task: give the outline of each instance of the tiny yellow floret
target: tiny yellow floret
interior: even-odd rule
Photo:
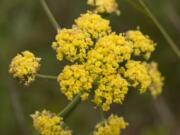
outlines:
[[[87,68],[93,76],[106,76],[108,75],[117,73],[118,67],[119,69],[119,63],[121,63],[130,59],[131,58],[132,50],[132,46],[130,42],[126,41],[124,37],[121,35],[117,35],[114,33],[111,34],[106,36],[105,36],[99,39],[95,45],[95,48],[88,52],[87,59]]]
[[[109,25],[109,20],[103,19],[100,15],[90,12],[86,12],[88,13],[82,14],[79,18],[78,17],[75,21],[76,26],[84,31],[89,33],[92,37],[93,38],[97,39],[98,38],[102,37],[110,33],[111,31],[111,27]]]
[[[36,130],[42,135],[72,135],[71,131],[69,129],[65,129],[63,126],[63,118],[58,116],[55,114],[45,110],[41,112],[38,111],[34,112],[36,113],[30,116],[33,118],[33,124]]]
[[[89,34],[77,28],[73,28],[71,29],[64,29],[60,30],[56,37],[56,41],[52,44],[53,49],[56,50],[57,54],[57,59],[61,61],[63,58],[64,57],[68,60],[72,62],[76,61],[74,60],[78,60],[82,62],[83,62],[86,57],[87,49],[88,51],[89,47],[93,45],[93,41],[91,39]]]
[[[125,78],[127,79],[130,85],[131,86],[141,91],[140,92],[140,93],[144,93],[150,85],[151,83],[151,79],[148,73],[148,70],[145,64],[139,61],[129,60],[131,61],[128,61],[126,65],[125,64],[126,69],[123,73]]]
[[[124,79],[118,74],[114,74],[116,75],[110,75],[105,77],[100,80],[98,88],[95,90],[94,103],[98,106],[102,107],[103,111],[108,111],[110,109],[110,105],[113,103],[117,103],[122,104],[126,95],[128,91],[128,82]]]
[[[114,33],[111,34],[106,36],[98,40],[95,46],[95,49],[100,53],[106,57],[109,55],[115,56],[114,57],[114,58],[118,63],[123,62],[130,59],[131,58],[132,48],[132,44],[130,42],[126,41],[125,37],[122,34],[118,35]]]
[[[38,70],[39,70],[40,66],[40,62],[41,58],[38,58],[34,56],[34,54],[28,51],[24,51],[22,52],[20,53],[22,54],[16,54],[18,55],[14,57],[11,62],[9,72],[14,75],[13,76],[14,78],[18,78],[21,81],[26,85],[27,85],[34,81]]]
[[[153,42],[149,37],[149,36],[143,34],[141,31],[137,30],[131,30],[127,32],[126,35],[127,40],[131,41],[133,44],[133,54],[136,56],[142,56],[140,55],[144,56],[145,59],[149,59],[151,55],[151,54],[155,49],[156,43]]]
[[[148,68],[148,71],[151,78],[151,85],[150,83],[149,89],[153,97],[156,97],[162,93],[162,89],[164,82],[163,83],[164,79],[164,78],[161,74],[158,69],[158,64],[156,62],[152,62],[149,64],[147,64]]]
[[[68,100],[72,100],[74,97],[76,95],[81,93],[82,94],[81,96],[82,100],[86,100],[88,98],[90,89],[92,88],[92,85],[93,81],[89,74],[89,72],[85,70],[85,69],[84,65],[73,65],[71,66],[65,66],[64,70],[59,74],[58,79],[58,80],[61,90],[62,93],[65,94],[68,99]]]
[[[87,4],[91,6],[95,7],[95,12],[100,13],[107,13],[111,14],[112,13],[116,13],[118,15],[120,14],[120,10],[119,10],[117,1],[115,0],[87,0]]]
[[[95,132],[94,130],[93,135],[121,135],[123,129],[125,129],[128,125],[129,124],[125,122],[123,117],[119,117],[116,115],[111,115],[108,119],[96,125]]]

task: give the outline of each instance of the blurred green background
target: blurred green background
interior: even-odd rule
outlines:
[[[32,120],[29,116],[36,110],[41,110],[45,108],[57,113],[68,103],[64,96],[60,93],[58,85],[56,81],[48,80],[38,79],[29,87],[22,86],[18,81],[14,80],[8,72],[8,67],[11,60],[18,52],[25,50],[29,50],[35,53],[37,56],[42,57],[42,65],[40,73],[56,75],[61,71],[64,65],[56,60],[55,53],[51,48],[51,43],[54,39],[56,32],[49,21],[39,1],[40,0],[0,0],[0,111],[0,135],[33,135],[37,134],[32,125]],[[124,32],[130,29],[135,29],[138,25],[143,32],[150,35],[158,44],[157,49],[153,55],[152,60],[158,61],[160,70],[165,77],[165,84],[163,94],[155,100],[149,94],[139,95],[139,93],[135,91],[131,91],[128,95],[123,105],[114,105],[111,111],[106,114],[115,113],[124,116],[125,118],[130,124],[127,129],[123,132],[123,135],[180,135],[180,125],[180,62],[167,43],[157,28],[150,19],[146,17],[140,12],[136,10],[125,0],[118,0],[121,11],[121,16],[108,16],[114,31],[120,32]],[[145,0],[145,1],[151,10],[160,21],[165,28],[179,47],[180,48],[180,0]],[[95,109],[90,101],[88,101],[81,104],[80,105],[67,120],[67,123],[71,129],[73,129],[74,135],[87,135],[93,130],[94,126],[99,120],[99,112]],[[86,0],[47,0],[48,5],[61,26],[62,27],[71,27],[73,20],[79,16],[79,14],[85,12],[87,8]]]

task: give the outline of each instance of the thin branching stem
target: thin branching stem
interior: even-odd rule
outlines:
[[[57,80],[57,76],[47,75],[41,74],[37,74],[36,77],[46,79],[50,79]]]
[[[47,4],[45,0],[40,0],[43,7],[47,15],[53,26],[57,31],[57,33],[60,29],[60,26],[53,15]]]
[[[144,15],[144,16],[149,17],[147,13],[143,11],[145,10],[138,4],[136,4],[138,3],[133,0],[127,0],[125,1],[135,9]]]
[[[180,50],[179,49],[173,40],[167,32],[163,27],[161,24],[152,13],[144,2],[143,0],[139,0],[139,2],[144,9],[146,11],[150,18],[154,23],[160,31],[169,44],[172,49],[179,59],[180,59]]]
[[[68,117],[69,114],[78,106],[81,101],[81,94],[77,94],[79,95],[75,96],[73,100],[58,114],[65,119],[67,117]]]

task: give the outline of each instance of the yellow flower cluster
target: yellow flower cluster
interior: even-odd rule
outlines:
[[[89,74],[89,72],[85,70],[85,69],[84,65],[73,65],[71,66],[66,66],[63,71],[58,77],[58,81],[60,85],[61,89],[61,92],[66,95],[69,100],[72,100],[74,96],[80,93],[82,94],[81,96],[82,100],[84,100],[88,98],[90,89],[92,88],[92,81],[93,81]]]
[[[60,86],[60,90],[68,99],[73,101],[62,111],[65,115],[73,109],[77,103],[73,98],[77,95],[81,97],[81,100],[87,100],[92,91],[93,96],[93,102],[104,111],[108,111],[113,103],[122,104],[128,92],[129,86],[138,89],[142,93],[149,89],[152,95],[155,97],[161,93],[164,79],[158,69],[157,63],[153,62],[149,64],[144,61],[150,58],[151,54],[155,49],[156,44],[146,35],[144,35],[140,30],[131,30],[125,33],[117,34],[111,30],[110,22],[97,13],[114,13],[119,14],[118,5],[116,0],[87,0],[88,5],[95,7],[95,12],[88,11],[76,19],[72,28],[59,30],[55,40],[52,44],[52,48],[56,51],[56,58],[61,61],[65,59],[74,63],[71,65],[66,65],[61,73],[58,75],[57,80]],[[19,79],[27,85],[33,81],[34,81],[40,66],[40,58],[35,57],[35,55],[29,51],[25,51],[13,58],[10,67],[9,71],[14,77]],[[72,135],[72,131],[66,128],[62,117],[45,110],[41,112],[36,112],[31,116],[33,119],[33,125],[41,135]],[[120,135],[122,131],[128,125],[123,118],[116,115],[111,115],[108,119],[96,125],[95,129],[92,135]],[[39,77],[46,78],[57,78],[47,75],[39,75]],[[144,56],[145,60],[141,61],[136,61],[132,59],[142,59],[138,56]]]
[[[97,39],[98,38],[102,37],[110,33],[111,31],[111,27],[109,25],[109,20],[103,19],[100,15],[90,12],[86,12],[88,13],[82,14],[79,18],[78,17],[75,21],[76,26],[82,30],[89,33],[92,37],[93,38]]]
[[[61,92],[70,100],[72,100],[76,94],[81,94],[81,99],[84,100],[88,99],[92,86],[95,86],[93,102],[98,106],[101,107],[104,111],[108,111],[112,103],[122,103],[128,91],[128,86],[136,88],[140,90],[140,93],[144,93],[148,88],[152,91],[153,87],[157,86],[157,80],[154,79],[154,74],[147,72],[149,71],[147,66],[148,64],[142,61],[134,61],[132,56],[144,56],[147,60],[155,49],[155,44],[149,37],[138,30],[131,30],[124,34],[124,33],[117,34],[111,31],[110,23],[109,20],[104,19],[97,13],[101,11],[110,13],[117,11],[117,4],[115,0],[88,0],[88,4],[95,6],[99,10],[95,13],[89,11],[79,17],[75,21],[75,23],[71,29],[63,29],[57,34],[56,39],[52,46],[56,50],[57,54],[57,59],[61,60],[66,59],[74,63],[74,65],[68,66],[65,67],[62,73],[59,74],[58,79],[59,84],[61,88]],[[162,84],[158,84],[159,88]]]
[[[158,64],[156,62],[152,62],[149,64],[147,64],[149,74],[151,78],[151,83],[149,87],[149,89],[151,92],[152,96],[156,97],[157,96],[160,94],[161,94],[163,85],[164,77],[162,77],[162,76],[158,69]]]
[[[118,8],[118,4],[116,0],[87,0],[87,4],[91,6],[95,7],[95,12],[98,13],[111,13],[109,14],[113,13],[116,13],[118,16],[120,13],[120,12]]]
[[[28,51],[24,51],[20,54],[16,54],[18,55],[14,57],[11,62],[9,72],[14,75],[12,76],[19,79],[26,85],[27,85],[32,82],[34,81],[36,75],[38,70],[39,70],[40,66],[40,65],[39,61],[40,63],[41,58],[38,58],[34,56],[34,54]]]
[[[118,35],[114,33],[111,34],[106,36],[98,40],[95,46],[95,49],[99,52],[105,56],[103,57],[110,55],[115,58],[112,59],[115,59],[118,63],[123,62],[126,60],[129,60],[131,56],[132,51],[132,47],[130,43],[126,41],[124,37],[122,35]]]
[[[89,47],[93,45],[93,41],[91,39],[89,34],[77,28],[74,28],[70,29],[63,29],[57,34],[56,38],[56,42],[53,42],[52,47],[56,50],[57,54],[57,59],[61,61],[61,60],[63,60],[64,55],[66,59],[72,62],[74,62],[76,60],[84,61],[84,60],[86,57],[86,53],[89,48]]]
[[[97,125],[94,132],[93,131],[93,135],[121,135],[122,129],[125,129],[128,124],[128,123],[125,122],[123,118],[124,117],[119,117],[116,115],[111,115],[107,120],[101,123],[97,124]]]
[[[126,70],[122,70],[121,72],[122,72],[125,78],[128,78],[126,79],[130,81],[129,82],[130,86],[131,86],[140,90],[140,93],[144,93],[150,85],[151,83],[151,79],[148,73],[148,70],[145,64],[139,61],[135,61],[131,60],[127,62],[125,66]]]
[[[138,56],[143,55],[146,59],[150,59],[149,58],[151,54],[155,49],[156,44],[149,38],[149,36],[143,34],[141,31],[137,30],[131,30],[127,32],[126,35],[127,40],[131,41],[133,44],[133,50],[134,50],[133,52],[135,56]]]
[[[98,106],[102,107],[103,111],[107,111],[110,109],[110,105],[113,103],[122,103],[128,91],[128,82],[124,79],[118,74],[119,63],[125,62],[131,58],[132,48],[131,42],[126,41],[124,36],[115,34],[116,33],[111,34],[103,37],[99,39],[95,45],[94,49],[90,50],[88,53],[87,58],[87,62],[84,64],[92,77],[95,80],[100,80],[96,82],[98,87],[95,91],[94,103]]]
[[[98,106],[101,106],[104,111],[108,111],[110,109],[110,105],[113,103],[122,103],[128,91],[128,82],[124,79],[118,74],[114,74],[116,75],[110,75],[105,77],[100,80],[98,88],[95,90],[95,94],[94,101]]]
[[[75,20],[76,24],[73,29],[79,31],[79,36],[77,32],[77,34],[72,34],[72,30],[63,29],[61,33],[56,37],[58,43],[54,43],[54,48],[60,52],[59,58],[62,59],[65,54],[67,58],[72,61],[79,59],[82,65],[78,65],[66,66],[62,73],[58,76],[58,81],[60,85],[62,93],[66,95],[69,100],[73,100],[74,96],[80,93],[83,95],[81,97],[83,101],[88,98],[90,90],[94,82],[97,87],[94,91],[95,95],[93,100],[96,105],[101,107],[104,111],[108,111],[112,103],[122,103],[128,91],[128,86],[131,86],[140,90],[140,93],[144,93],[148,88],[152,90],[154,85],[153,82],[153,77],[149,75],[148,69],[145,62],[135,61],[131,59],[132,54],[141,56],[142,54],[148,59],[155,48],[155,44],[149,37],[144,35],[139,31],[130,31],[125,34],[120,34],[110,33],[109,22],[101,18],[101,16],[90,12],[81,15],[81,17]],[[88,33],[92,36],[87,35],[87,37],[81,33]],[[102,22],[104,24],[103,27],[101,27]],[[92,40],[97,42],[93,43],[92,44]]]
[[[123,62],[130,59],[131,58],[132,48],[131,43],[126,41],[124,37],[121,35],[117,35],[114,33],[111,34],[106,36],[105,36],[99,39],[95,45],[95,48],[92,50],[88,52],[87,60],[87,64],[86,65],[90,72],[92,74],[97,76],[104,75],[106,76],[112,74],[117,73],[117,69],[119,68],[119,63]]]
[[[33,124],[36,129],[41,135],[71,135],[71,131],[67,129],[64,128],[62,124],[63,124],[63,118],[60,117],[55,114],[52,113],[48,111],[45,110],[41,112],[34,112],[36,113],[30,116],[33,118]]]

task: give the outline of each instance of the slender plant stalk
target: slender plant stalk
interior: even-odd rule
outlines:
[[[60,29],[60,27],[58,23],[50,10],[45,0],[40,0],[43,7],[47,15],[53,26],[57,31],[57,33]]]
[[[78,106],[81,101],[81,94],[79,94],[76,96],[75,97],[62,111],[58,114],[65,119],[65,118],[69,116],[72,111]]]
[[[173,133],[171,134],[178,135],[180,134],[180,130],[178,126],[178,123],[172,112],[169,107],[165,101],[166,100],[162,97],[164,96],[159,97],[157,100],[154,100],[154,106],[159,115],[162,120],[162,121],[165,125],[165,126],[169,127],[172,131]]]
[[[12,105],[13,109],[17,122],[18,125],[20,129],[22,134],[25,135],[30,135],[29,132],[29,131],[25,118],[23,111],[23,108],[20,102],[19,95],[19,94],[12,80],[8,78],[9,79],[8,83],[9,82],[8,84],[10,95]]]
[[[100,107],[99,109],[100,113],[100,117],[103,122],[105,119],[105,115],[102,109]]]
[[[57,80],[57,76],[47,75],[42,74],[38,74],[35,76],[41,78],[46,79],[50,79]]]
[[[175,43],[167,32],[156,18],[152,13],[144,2],[143,0],[139,0],[139,2],[144,9],[147,13],[150,18],[154,23],[160,31],[169,44],[172,49],[179,59],[180,59],[180,51],[178,47],[177,47]]]
[[[138,3],[133,0],[126,0],[127,4],[128,3],[135,9],[144,15],[144,16],[149,17],[147,13],[145,12],[144,11],[144,10],[141,6],[137,4]]]

